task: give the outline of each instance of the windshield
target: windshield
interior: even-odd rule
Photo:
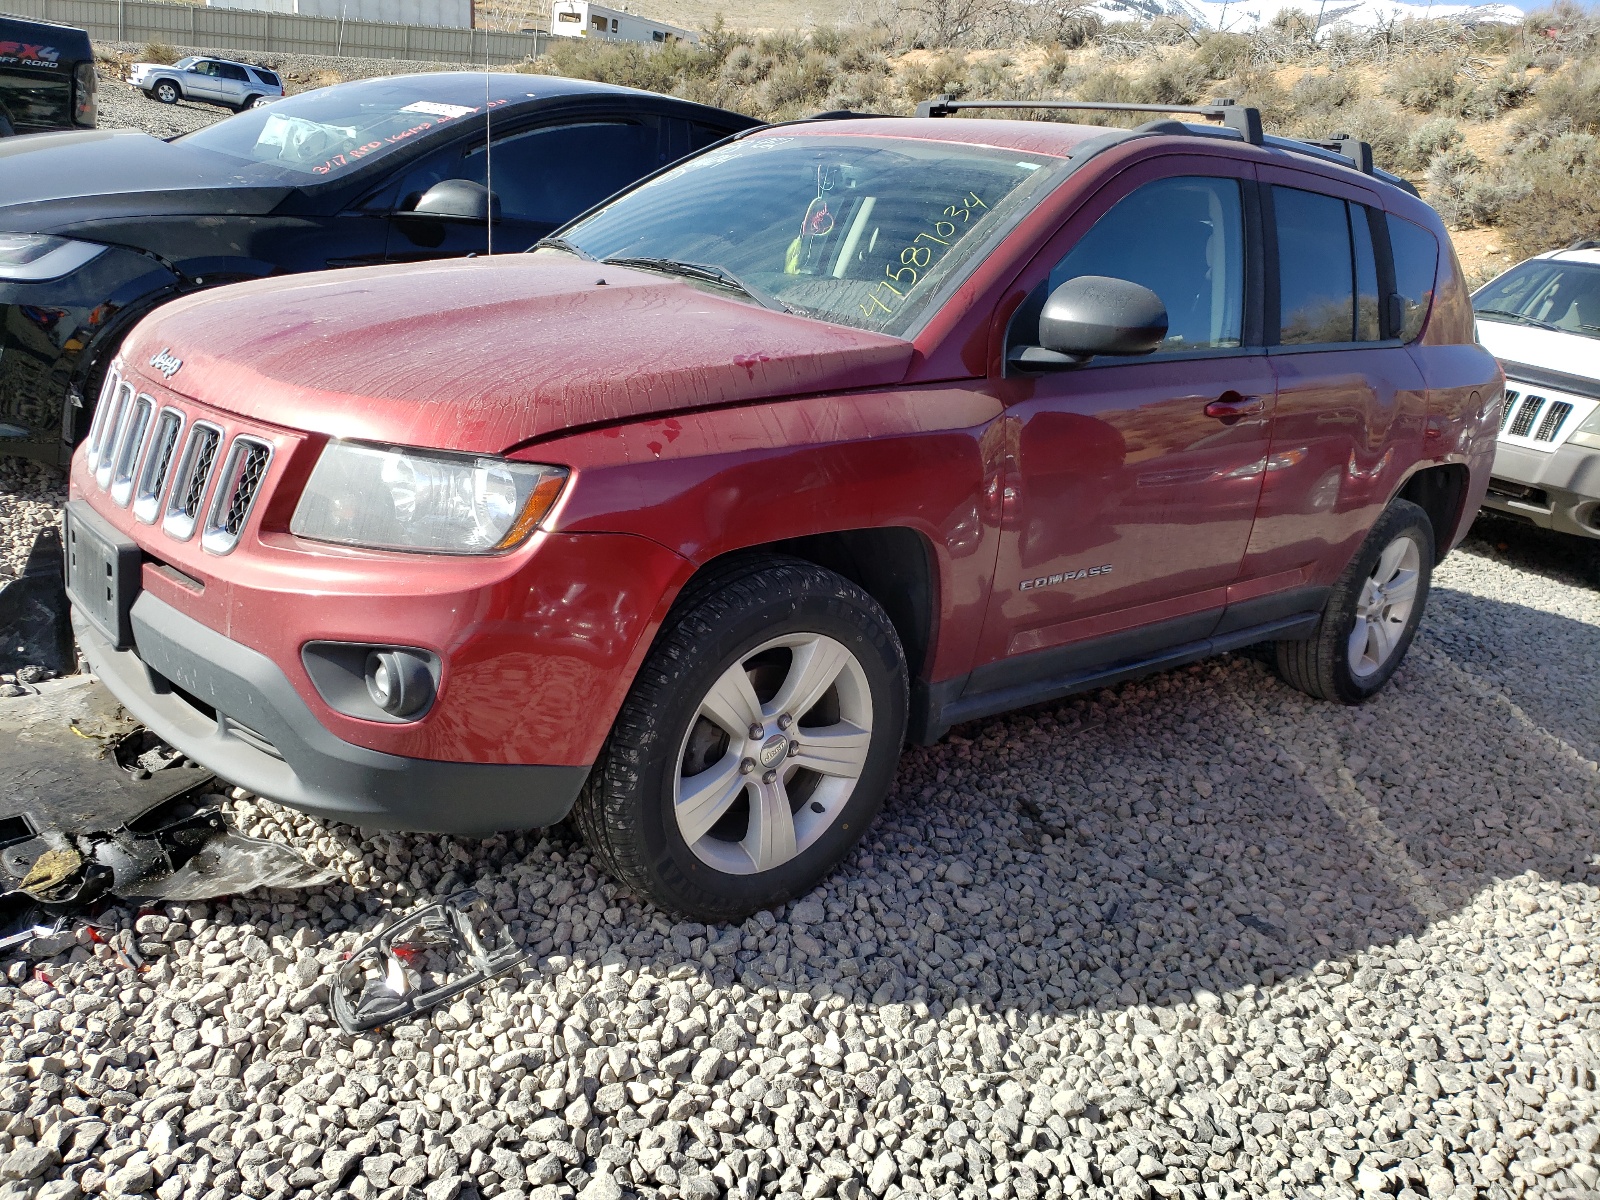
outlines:
[[[943,285],[1045,187],[1057,158],[992,148],[899,138],[771,135],[733,143],[703,155],[621,197],[563,233],[562,241],[597,259],[652,260],[710,268],[792,311],[866,329],[904,336],[926,319]]]
[[[1474,296],[1474,310],[1480,319],[1520,324],[1600,338],[1600,266],[1540,258],[1521,264],[1487,285]]]
[[[299,182],[343,176],[419,136],[484,111],[481,89],[476,104],[457,104],[438,98],[442,89],[413,78],[336,85],[275,102],[268,108],[253,109],[179,139],[185,146],[201,148],[265,167],[265,174]],[[463,90],[458,85],[444,94],[453,100]],[[508,101],[496,98],[488,106],[496,109]]]

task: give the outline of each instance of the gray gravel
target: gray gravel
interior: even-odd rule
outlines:
[[[0,585],[20,573],[37,533],[48,525],[58,523],[66,492],[65,475],[58,469],[15,457],[0,456]]]
[[[33,969],[15,961],[0,994],[0,1175],[11,1196],[308,1197],[568,1200],[873,1197],[1264,1196],[1590,1197],[1599,1182],[1600,969],[1592,935],[1600,909],[1600,683],[1596,679],[1600,595],[1580,582],[1561,543],[1493,525],[1440,571],[1422,634],[1390,691],[1361,709],[1318,704],[1279,684],[1256,656],[1238,655],[962,729],[932,749],[908,751],[886,812],[836,879],[798,903],[729,928],[679,923],[619,892],[566,831],[480,842],[394,835],[368,837],[245,797],[232,805],[244,829],[301,844],[345,881],[320,890],[106,915],[136,934],[155,967],[142,977],[114,967],[105,947],[79,946]],[[360,1038],[341,1035],[325,1013],[325,973],[388,915],[467,883],[484,887],[534,957],[530,966],[423,1019]]]

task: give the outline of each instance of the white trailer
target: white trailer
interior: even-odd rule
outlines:
[[[553,0],[550,32],[553,36],[588,37],[651,43],[685,42],[697,44],[700,38],[698,33],[631,13],[624,8],[607,7],[584,0]]]

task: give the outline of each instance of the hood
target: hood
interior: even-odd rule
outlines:
[[[502,453],[524,442],[577,427],[766,398],[897,383],[911,364],[913,345],[903,340],[766,309],[665,277],[552,253],[350,270],[238,284],[167,304],[135,328],[124,350],[129,366],[149,375],[148,362],[164,352],[183,364],[163,385],[199,401],[253,420],[341,437],[483,453]]]
[[[1500,360],[1508,375],[1514,375],[1517,364],[1600,381],[1600,339],[1575,333],[1548,330],[1480,317],[1476,324],[1478,341]]]
[[[178,141],[169,143],[132,130],[89,130],[0,139],[0,232],[61,232],[83,222],[117,216],[198,213],[225,215],[269,213],[293,189],[281,185],[261,186],[240,175],[249,165]]]

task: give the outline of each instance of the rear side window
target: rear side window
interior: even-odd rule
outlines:
[[[1396,290],[1399,295],[1397,336],[1408,342],[1420,335],[1427,318],[1434,292],[1438,261],[1438,245],[1432,233],[1404,219],[1389,213],[1387,217],[1389,236],[1394,265]]]
[[[551,225],[562,224],[657,167],[657,139],[654,124],[594,123],[543,128],[494,141],[491,189],[499,198],[504,216]],[[484,156],[481,148],[467,154],[465,177],[479,183],[485,182]]]
[[[1322,345],[1381,340],[1382,329],[1378,255],[1379,242],[1373,235],[1374,214],[1364,205],[1305,190],[1275,186],[1272,195],[1278,257],[1279,311],[1279,343],[1286,345]]]
[[[1168,311],[1169,328],[1161,352],[1238,347],[1242,341],[1244,256],[1242,209],[1239,183],[1229,178],[1177,177],[1148,183],[1127,196],[1101,217],[1050,273],[1049,291],[1073,278],[1086,275],[1108,276],[1135,282],[1157,293]]]
[[[255,74],[261,82],[274,87],[281,86],[279,78],[271,71],[260,68],[252,68]]]

